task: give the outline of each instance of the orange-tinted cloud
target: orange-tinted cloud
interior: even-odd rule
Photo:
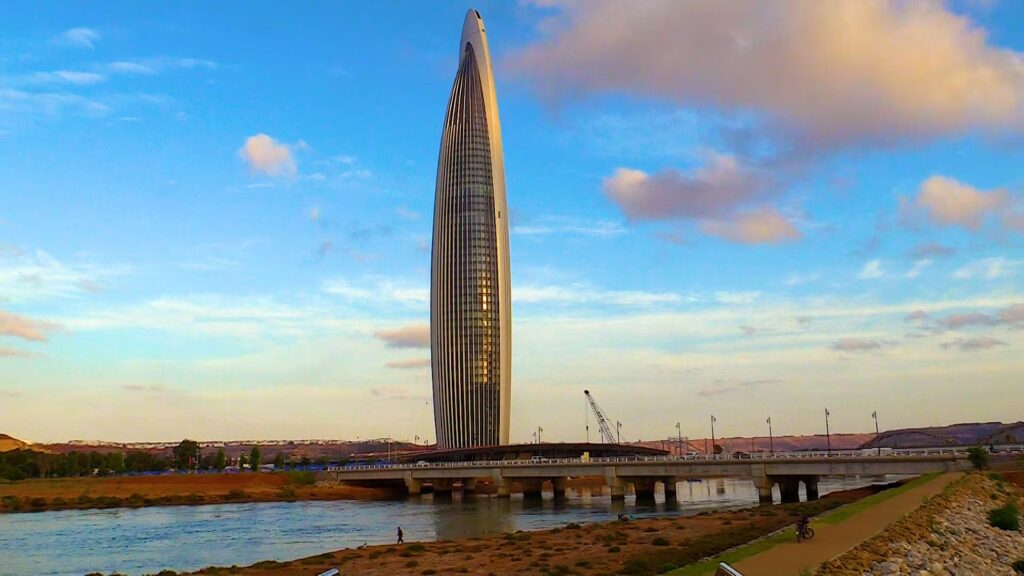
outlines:
[[[545,38],[510,57],[509,67],[528,78],[541,94],[555,101],[595,93],[623,93],[656,97],[683,105],[741,112],[753,110],[764,113],[769,122],[796,139],[819,146],[841,146],[869,142],[912,141],[956,133],[979,132],[999,134],[1024,131],[1024,59],[1023,54],[991,44],[984,29],[938,2],[923,0],[894,1],[876,0],[795,0],[757,4],[711,0],[650,0],[637,4],[615,0],[589,0],[585,2],[552,2],[562,8],[561,15],[544,23]]]
[[[384,342],[388,347],[397,348],[427,348],[430,344],[430,330],[428,324],[414,324],[391,330],[383,330],[375,332],[374,336]]]
[[[11,336],[33,341],[46,341],[48,333],[57,327],[50,323],[35,320],[12,313],[0,310],[0,335]]]

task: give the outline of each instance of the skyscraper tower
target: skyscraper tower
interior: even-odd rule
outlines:
[[[441,141],[435,193],[431,277],[431,352],[435,429],[440,449],[507,444],[509,439],[511,367],[511,303],[508,219],[500,125],[489,51],[483,22],[477,10],[469,10],[465,19],[459,49],[459,65],[448,104]]]

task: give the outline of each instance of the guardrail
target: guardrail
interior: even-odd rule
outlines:
[[[876,453],[876,449],[796,452],[754,453],[705,455],[608,457],[574,458],[542,458],[454,462],[388,463],[329,467],[326,471],[333,472],[392,469],[411,470],[460,468],[488,468],[557,465],[643,463],[678,463],[682,462],[731,464],[746,461],[787,461],[803,459],[828,459],[837,458],[871,460],[881,458],[906,458],[936,456],[967,457],[967,447],[912,449],[882,449],[881,454]],[[1024,445],[1000,446],[1000,452],[1015,453],[1024,453]]]

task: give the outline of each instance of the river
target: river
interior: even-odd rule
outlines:
[[[543,501],[524,501],[519,495],[507,500],[485,496],[435,501],[431,496],[395,501],[329,501],[234,504],[0,514],[0,576],[70,575],[117,572],[133,576],[166,570],[189,571],[212,565],[246,565],[263,560],[289,560],[343,548],[393,542],[397,525],[404,529],[406,541],[448,540],[517,531],[553,528],[571,522],[608,521],[621,512],[638,517],[691,514],[711,509],[739,508],[757,505],[757,491],[749,480],[715,479],[698,482],[679,483],[677,503],[665,503],[660,491],[654,504],[637,504],[632,496],[616,502],[595,490],[569,491],[565,500],[556,503],[547,493]],[[819,486],[821,493],[863,486],[866,480],[822,480]]]

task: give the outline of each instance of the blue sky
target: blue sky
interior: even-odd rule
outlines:
[[[1014,2],[792,2],[755,7],[701,2],[480,3],[495,61],[512,223],[513,331],[513,439],[527,441],[537,425],[552,439],[584,438],[584,388],[590,388],[630,439],[670,437],[679,421],[685,435],[703,436],[711,412],[723,434],[761,434],[769,414],[778,433],[819,433],[822,408],[832,410],[834,430],[868,431],[874,409],[887,427],[1020,418],[1024,271],[1024,7]],[[426,327],[433,186],[441,123],[457,60],[464,3],[273,4],[111,3],[87,9],[74,3],[13,2],[0,7],[0,431],[32,440],[101,439],[433,437]]]

